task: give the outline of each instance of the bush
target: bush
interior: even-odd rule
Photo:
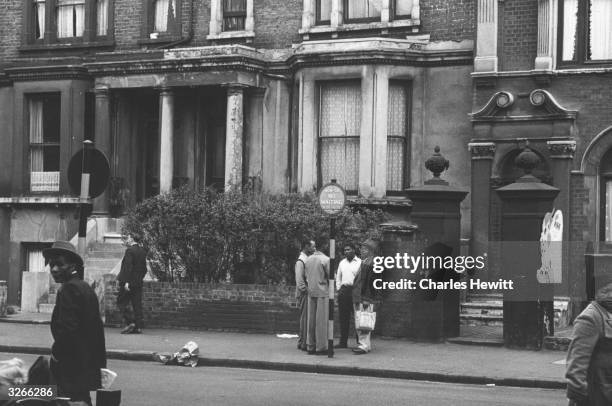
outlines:
[[[197,192],[184,187],[168,193],[150,198],[140,203],[127,213],[123,234],[137,232],[143,236],[143,244],[148,248],[154,274],[162,281],[189,281],[210,282],[231,281],[237,283],[294,283],[293,266],[299,251],[300,241],[306,239],[329,240],[330,217],[321,211],[313,194],[286,194],[280,195],[234,190],[221,194],[210,188]],[[378,225],[386,219],[382,211],[354,207],[347,208],[336,217],[336,250],[339,255],[343,242],[359,243],[366,238],[379,238]]]

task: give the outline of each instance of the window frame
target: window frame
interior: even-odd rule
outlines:
[[[330,12],[329,19],[322,20],[321,15],[321,1],[323,0],[316,0],[315,3],[315,25],[330,25],[331,23],[331,4],[332,6],[334,0],[331,0],[330,8]]]
[[[60,38],[58,35],[58,20],[57,13],[59,5],[58,0],[45,0],[45,31],[42,38],[36,38],[36,17],[35,8],[36,0],[23,0],[24,8],[24,16],[25,28],[22,40],[23,46],[41,46],[92,44],[109,42],[113,40],[114,36],[114,0],[108,0],[107,31],[107,35],[97,35],[97,0],[84,0],[84,30],[82,36],[74,37],[66,37]]]
[[[607,249],[612,249],[612,241],[606,241],[606,182],[612,180],[612,148],[603,154],[602,158],[601,158],[598,170],[599,180],[598,184],[599,188],[599,229],[597,234],[599,238],[600,247],[604,247]]]
[[[592,60],[587,58],[588,50],[588,34],[590,26],[589,14],[588,13],[590,0],[578,0],[578,12],[576,26],[576,55],[574,60],[563,60],[564,16],[564,6],[565,0],[559,0],[558,12],[557,37],[557,66],[561,68],[565,68],[607,65],[612,64],[612,58],[604,60]],[[612,24],[610,29],[612,30]]]
[[[42,194],[47,195],[51,194],[54,195],[60,194],[61,190],[61,172],[62,168],[61,157],[61,149],[62,151],[61,140],[62,101],[61,92],[48,92],[30,93],[25,96],[26,108],[25,133],[27,137],[27,148],[25,164],[27,168],[25,172],[27,175],[27,190],[29,194],[36,195]],[[45,142],[43,133],[43,142],[39,143],[31,143],[31,136],[30,119],[32,113],[30,107],[30,102],[34,100],[43,100],[51,97],[56,98],[55,102],[59,104],[57,121],[58,133],[58,140],[51,142]],[[32,157],[33,147],[44,149],[46,147],[57,147],[58,151],[58,171],[41,171],[44,172],[59,172],[59,177],[57,190],[32,190]],[[44,111],[45,112],[43,101],[43,126],[45,121]],[[43,154],[43,166],[44,164],[44,152]]]
[[[406,95],[404,110],[407,120],[404,136],[389,136],[389,131],[387,128],[387,141],[389,137],[397,139],[402,137],[404,142],[403,149],[403,154],[404,164],[402,170],[402,186],[401,190],[389,190],[389,180],[386,181],[385,190],[386,195],[391,196],[404,196],[405,194],[404,190],[410,186],[410,165],[411,151],[410,138],[412,126],[412,116],[411,112],[412,104],[412,83],[410,80],[400,79],[389,79],[388,84],[389,89],[393,85],[399,85],[404,88]],[[387,161],[390,159],[387,153]]]
[[[412,19],[412,11],[411,13],[407,15],[403,15],[397,14],[396,9],[397,11],[397,2],[402,0],[389,0],[390,2],[391,13],[389,14],[392,16],[392,20],[394,21],[399,20],[405,20]],[[418,0],[413,0],[413,8],[414,6],[414,1],[420,1]]]
[[[353,18],[349,18],[349,10],[350,0],[342,0],[343,10],[343,20],[344,24],[365,23],[378,22],[382,22],[382,11],[380,16],[376,17],[367,17]]]
[[[222,32],[241,32],[246,30],[246,23],[248,11],[247,1],[244,0],[244,11],[225,11],[225,0],[221,0],[222,28]],[[226,18],[235,18],[238,17],[243,17],[243,29],[227,29],[225,22]]]
[[[357,85],[361,90],[361,78],[353,78],[355,79],[325,80],[317,81],[316,84],[316,122],[317,129],[316,134],[316,156],[317,190],[319,190],[331,180],[324,180],[322,176],[321,154],[322,150],[322,138],[333,139],[359,139],[359,148],[361,148],[361,130],[357,136],[341,136],[321,137],[321,113],[322,101],[321,97],[322,93],[321,90],[323,86],[329,83],[340,84],[352,84]],[[348,189],[344,187],[347,185],[342,185],[347,195],[352,196],[358,196],[359,192],[359,169],[360,158],[357,161],[357,189]],[[363,101],[362,99],[360,108],[363,109]]]
[[[164,32],[155,31],[155,2],[158,0],[144,0],[144,8],[143,12],[144,18],[141,35],[142,39],[138,42],[170,42],[181,38],[182,32],[182,0],[175,0],[176,6],[174,21],[171,25],[168,20],[167,30]],[[157,33],[156,39],[150,35],[156,33]]]

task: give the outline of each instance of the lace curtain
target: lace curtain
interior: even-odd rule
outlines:
[[[44,124],[44,103],[42,99],[33,99],[29,101],[29,129],[30,151],[30,167],[31,191],[39,192],[42,191],[59,191],[59,171],[56,170],[50,171],[45,167]],[[49,146],[47,150],[49,157],[48,165],[57,169],[59,157],[59,146]]]
[[[174,18],[176,11],[176,4],[175,0],[169,1],[171,0],[157,0],[155,3],[155,11],[154,32],[164,32],[168,31],[168,25],[169,17]]]
[[[337,179],[338,183],[347,190],[355,192],[358,188],[359,158],[359,145],[361,110],[361,88],[359,83],[347,83],[333,84],[321,85],[320,98],[320,152],[319,156],[320,162],[321,183],[325,184],[332,179]]]
[[[389,87],[387,125],[387,185],[386,189],[389,191],[400,191],[404,189],[405,148],[406,141],[407,121],[406,107],[407,101],[407,91],[404,85],[391,83]]]
[[[590,0],[590,21],[589,44],[590,45],[589,54],[591,60],[607,60],[612,59],[612,0]]]
[[[348,5],[348,18],[350,19],[369,18],[380,17],[381,13],[382,4],[382,0],[349,0]]]
[[[44,38],[45,30],[45,0],[34,0],[35,16],[36,38],[40,39]]]
[[[57,34],[58,38],[79,37],[83,36],[84,28],[84,17],[85,7],[84,0],[58,0],[57,5]]]
[[[49,272],[48,265],[45,265],[45,260],[41,248],[32,248],[27,250],[27,271],[32,272]]]
[[[224,20],[224,31],[239,31],[245,29],[246,7],[246,0],[223,0]]]
[[[107,35],[108,31],[108,0],[98,0],[96,6],[97,24],[97,28],[96,32],[98,36],[103,36]]]

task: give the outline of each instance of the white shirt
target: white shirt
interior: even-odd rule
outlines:
[[[338,290],[342,285],[352,286],[356,275],[359,272],[361,264],[361,259],[356,256],[349,262],[346,258],[342,260],[339,264],[337,271],[336,278],[336,286]]]

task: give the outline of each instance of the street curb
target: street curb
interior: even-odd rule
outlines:
[[[549,389],[566,389],[566,381],[558,380],[507,378],[499,378],[479,376],[471,376],[441,373],[394,370],[388,370],[369,368],[315,364],[310,364],[287,362],[288,363],[267,361],[199,357],[198,366],[208,366],[232,368],[241,368],[326,374],[373,377],[462,384],[487,385]],[[134,351],[118,349],[109,349],[107,353],[107,358],[112,359],[132,361],[153,361],[153,351]],[[43,347],[8,345],[0,345],[0,352],[33,354],[40,355],[50,355],[50,349]]]
[[[0,317],[0,323],[4,323],[25,324],[44,325],[48,325],[50,324],[50,320],[24,320],[16,319],[4,318]]]

